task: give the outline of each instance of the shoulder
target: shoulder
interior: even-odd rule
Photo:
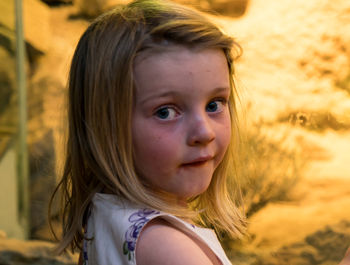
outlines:
[[[155,218],[148,222],[143,229],[140,235],[137,243],[136,260],[138,265],[155,265],[159,264],[178,265],[182,264],[205,265],[209,265],[213,264],[203,250],[190,236],[179,230],[166,221],[159,218]]]

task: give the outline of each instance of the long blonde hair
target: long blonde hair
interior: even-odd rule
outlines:
[[[86,210],[94,194],[105,188],[111,191],[116,195],[138,205],[158,210],[182,217],[194,217],[193,213],[199,214],[198,223],[205,227],[213,227],[216,231],[227,233],[235,238],[242,238],[246,233],[244,216],[235,205],[235,195],[240,195],[240,186],[237,171],[238,154],[240,146],[240,138],[236,108],[237,95],[234,80],[234,68],[233,63],[241,54],[241,48],[232,38],[224,34],[214,23],[197,11],[169,1],[153,0],[136,0],[125,6],[112,9],[99,17],[90,25],[79,41],[72,60],[69,77],[68,118],[69,127],[63,176],[52,196],[50,206],[55,195],[61,190],[63,236],[56,250],[57,254],[63,251],[70,245],[73,251],[76,247],[80,248],[83,237],[82,228],[86,220]],[[195,50],[214,49],[222,49],[226,55],[232,91],[229,101],[232,129],[232,139],[223,160],[215,171],[211,182],[207,190],[195,198],[188,198],[190,210],[185,210],[162,199],[151,192],[141,183],[135,172],[133,161],[131,131],[131,117],[134,93],[133,84],[133,65],[135,58],[141,54],[165,51],[175,45]],[[227,179],[234,180],[235,190],[227,191]]]

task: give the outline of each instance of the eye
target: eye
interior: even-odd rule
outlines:
[[[176,111],[174,109],[170,108],[165,108],[158,110],[156,113],[157,117],[161,119],[171,119],[175,118],[176,114]]]
[[[224,106],[227,102],[228,101],[220,100],[216,100],[211,102],[206,106],[206,111],[209,112],[221,112],[223,110]]]

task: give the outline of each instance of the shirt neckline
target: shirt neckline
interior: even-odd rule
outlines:
[[[185,224],[185,225],[194,229],[194,230],[198,230],[209,231],[213,233],[215,233],[213,229],[198,226],[187,222],[171,214],[164,212],[160,212],[160,215],[165,214],[173,217]],[[101,197],[109,197],[117,201],[118,202],[125,203],[129,205],[132,203],[127,200],[119,197],[117,195],[111,194],[100,193],[96,192],[94,196]],[[136,208],[141,206],[136,205],[132,205],[132,208]]]

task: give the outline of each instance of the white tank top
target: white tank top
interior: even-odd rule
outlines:
[[[84,235],[88,238],[94,238],[90,241],[83,240],[83,265],[107,265],[111,264],[116,265],[136,265],[136,257],[135,253],[137,244],[137,239],[145,224],[156,217],[161,217],[175,226],[197,238],[206,244],[214,253],[223,265],[231,265],[216,235],[213,230],[194,226],[172,215],[148,209],[142,209],[114,195],[96,193],[92,200],[88,216],[87,225]]]

